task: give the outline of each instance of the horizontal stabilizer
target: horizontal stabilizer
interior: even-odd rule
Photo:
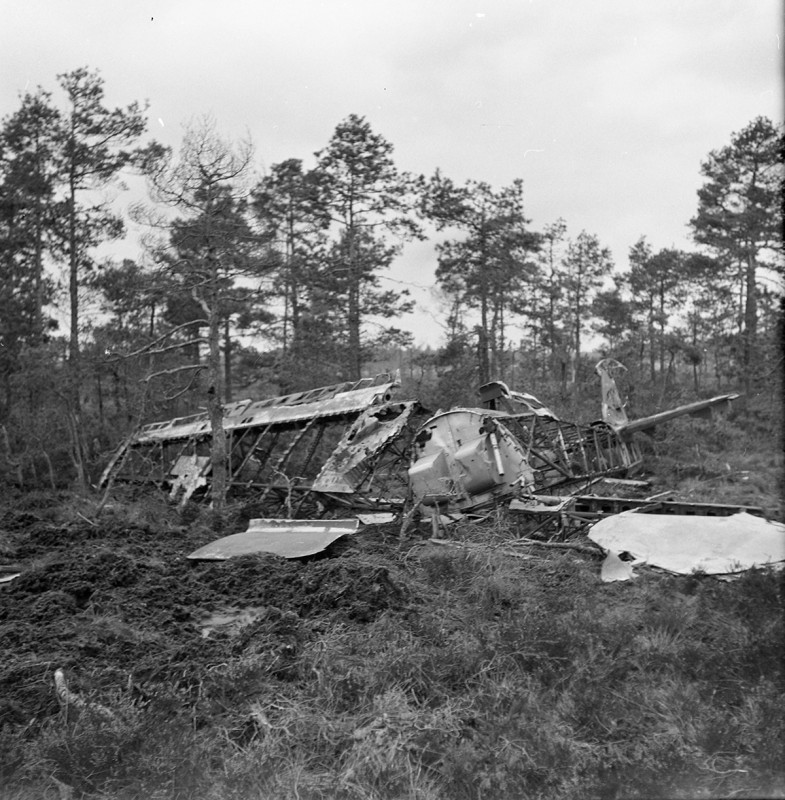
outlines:
[[[717,411],[727,411],[730,407],[730,403],[739,397],[739,393],[731,393],[684,405],[642,418],[630,421],[615,427],[618,433],[626,436],[642,431],[649,431],[659,424],[683,416],[696,416],[710,418]]]

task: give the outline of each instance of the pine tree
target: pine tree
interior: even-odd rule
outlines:
[[[300,159],[289,159],[270,167],[270,173],[259,182],[253,192],[252,207],[256,218],[263,228],[269,231],[281,260],[276,283],[283,302],[283,312],[281,316],[281,353],[284,361],[290,362],[293,358],[296,371],[303,332],[301,322],[309,301],[309,287],[313,284],[319,265],[325,262],[326,230],[329,220],[320,204],[317,181],[313,172],[304,172]]]
[[[17,337],[33,344],[40,343],[49,324],[45,317],[44,309],[52,294],[52,284],[45,274],[45,255],[52,249],[55,221],[53,207],[58,177],[55,164],[56,138],[60,117],[58,110],[51,104],[51,95],[39,89],[36,94],[27,94],[22,98],[20,108],[4,120],[0,132],[0,242],[5,295],[3,306],[6,316],[17,316],[13,328]]]
[[[70,314],[69,353],[69,414],[74,432],[73,457],[81,486],[86,484],[84,441],[84,428],[80,390],[82,375],[80,340],[80,291],[85,274],[95,267],[92,250],[102,242],[119,238],[125,233],[123,219],[111,211],[107,202],[99,199],[95,192],[111,183],[123,169],[141,159],[142,149],[135,147],[146,128],[145,109],[135,101],[125,108],[107,108],[104,102],[104,83],[98,72],[80,68],[59,76],[59,82],[67,98],[67,111],[63,114],[58,136],[59,177],[64,187],[64,195],[61,205],[60,236],[63,256],[68,266],[68,287]]]
[[[610,250],[602,246],[597,237],[582,231],[574,241],[570,242],[563,262],[564,270],[563,293],[568,330],[571,335],[572,352],[571,381],[576,384],[582,349],[582,335],[587,326],[587,319],[591,314],[593,296],[601,286],[604,279],[611,271],[613,266]]]
[[[420,230],[412,216],[412,181],[404,174],[399,173],[392,159],[393,145],[373,131],[369,123],[357,115],[351,115],[338,125],[326,148],[316,153],[320,200],[334,232],[330,268],[325,278],[332,279],[336,297],[345,303],[346,359],[347,379],[361,378],[363,346],[363,324],[369,315],[381,311],[386,317],[398,317],[409,309],[404,293],[389,292],[381,297],[377,291],[378,273],[390,264],[393,257],[400,252],[401,242],[420,235]],[[396,243],[390,244],[386,238],[392,234]]]
[[[723,255],[730,269],[737,269],[743,321],[743,368],[745,385],[748,390],[755,359],[758,318],[758,271],[764,265],[782,272],[783,193],[785,173],[783,158],[785,154],[785,137],[782,126],[775,126],[768,118],[758,117],[745,128],[731,136],[731,144],[711,152],[701,166],[701,173],[706,181],[698,192],[698,212],[691,222],[695,241],[709,247],[712,252]]]
[[[504,377],[507,321],[509,313],[522,310],[524,304],[517,301],[525,285],[533,279],[535,268],[531,258],[539,246],[539,237],[528,229],[529,220],[523,214],[523,183],[518,179],[509,186],[495,192],[487,183],[470,181],[460,188],[437,172],[423,188],[422,211],[425,217],[435,223],[438,229],[453,228],[465,232],[464,238],[447,240],[437,245],[438,263],[436,278],[442,288],[479,312],[479,324],[476,329],[479,373],[481,383],[487,382],[493,376]]]

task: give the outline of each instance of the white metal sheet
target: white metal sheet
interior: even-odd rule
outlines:
[[[235,556],[262,553],[269,553],[288,558],[298,558],[320,552],[338,538],[355,533],[360,525],[357,518],[338,520],[311,520],[251,519],[247,531],[221,538],[189,554],[188,558],[192,560],[226,560]]]
[[[710,574],[727,574],[767,565],[780,565],[785,559],[785,524],[772,522],[744,512],[726,516],[697,516],[648,514],[629,511],[603,519],[594,525],[588,535],[590,539],[609,551],[616,553],[628,552],[636,559],[672,572],[683,574],[700,571]]]

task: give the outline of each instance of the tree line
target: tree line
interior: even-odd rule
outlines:
[[[84,68],[58,76],[58,95],[41,89],[21,95],[18,108],[0,122],[0,418],[4,471],[17,482],[60,482],[65,474],[86,485],[109,448],[139,421],[206,408],[217,431],[223,405],[238,394],[276,394],[361,377],[364,371],[393,354],[435,405],[467,400],[467,388],[494,378],[532,385],[551,381],[563,393],[575,392],[588,375],[587,350],[598,348],[625,361],[646,384],[666,392],[687,369],[695,392],[718,385],[751,387],[765,380],[775,362],[782,264],[783,129],[759,117],[704,160],[692,229],[696,250],[653,249],[644,236],[630,246],[627,268],[618,269],[598,235],[584,230],[572,236],[562,218],[536,229],[525,215],[522,179],[500,188],[472,179],[460,185],[436,169],[430,177],[398,170],[392,144],[354,113],[341,122],[310,165],[291,157],[259,175],[252,142],[226,140],[210,117],[192,120],[176,152],[148,138],[145,104],[108,108],[100,73]],[[384,276],[408,241],[433,238],[446,341],[437,348],[414,348],[404,320],[414,303],[406,290],[384,288]],[[137,256],[118,260],[110,254],[131,223],[146,232]],[[121,214],[117,207],[124,183],[145,182],[147,199]]]

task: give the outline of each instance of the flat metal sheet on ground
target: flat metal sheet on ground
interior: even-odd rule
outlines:
[[[616,553],[628,552],[636,559],[672,572],[684,574],[700,571],[710,574],[728,574],[768,565],[780,565],[785,559],[785,524],[766,520],[744,512],[722,517],[650,514],[627,511],[602,520],[594,525],[588,535],[590,539],[609,551]]]
[[[360,525],[358,519],[324,520],[252,519],[246,531],[221,538],[191,553],[188,558],[192,560],[226,560],[235,556],[250,554],[269,553],[288,558],[298,558],[320,552],[338,538],[355,533]]]

